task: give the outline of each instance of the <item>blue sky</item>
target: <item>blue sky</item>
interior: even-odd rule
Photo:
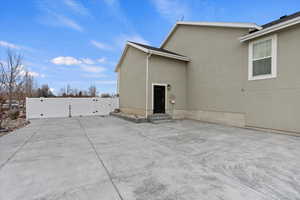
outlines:
[[[73,87],[80,89],[86,89],[92,84],[96,85],[100,93],[114,93],[116,86],[116,76],[114,72],[115,65],[118,61],[126,40],[140,42],[158,46],[170,30],[173,24],[184,16],[185,21],[212,21],[235,22],[254,22],[258,24],[263,24],[278,18],[283,15],[300,11],[300,0],[260,0],[244,1],[220,0],[89,0],[1,0],[0,18],[0,59],[4,59],[5,50],[9,47],[24,54],[24,65],[35,77],[40,85],[47,83],[55,92],[69,84]]]

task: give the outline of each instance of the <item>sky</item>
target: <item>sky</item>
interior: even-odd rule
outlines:
[[[22,54],[24,67],[34,76],[39,85],[47,84],[56,94],[68,84],[73,88],[83,89],[87,90],[90,85],[95,85],[100,93],[116,93],[116,75],[114,71],[127,40],[148,44],[159,47],[174,24],[179,20],[189,21],[230,22],[252,22],[261,25],[276,19],[284,15],[300,11],[300,0],[260,0],[244,1],[222,0],[21,0],[1,0],[0,11],[0,60],[4,60],[6,49],[10,48]]]

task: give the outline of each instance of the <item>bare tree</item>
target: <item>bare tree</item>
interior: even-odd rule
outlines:
[[[67,96],[70,96],[72,92],[72,89],[70,85],[68,84],[66,88],[66,92]]]
[[[0,67],[1,71],[0,76],[0,93],[2,94],[4,92],[5,84],[4,73],[1,73],[4,71],[2,70],[4,67],[4,63],[1,62],[1,59],[0,61]]]
[[[101,96],[101,98],[111,98],[113,96],[108,93],[102,93]]]
[[[65,87],[60,89],[58,96],[63,97],[96,97],[97,95],[97,90],[96,86],[92,85],[87,89],[89,90],[84,90],[76,88],[72,88],[69,84]]]
[[[3,104],[5,103],[4,85],[4,77],[3,73],[0,73],[0,129],[2,129],[2,123],[5,117],[4,114]],[[2,69],[4,64],[0,61],[0,68]]]
[[[61,88],[58,94],[59,96],[66,97],[67,96],[66,89],[67,88]]]
[[[23,79],[23,92],[24,92],[26,97],[32,97],[34,93],[34,78],[30,73],[26,71],[24,76]]]
[[[97,91],[96,86],[92,85],[91,85],[88,90],[89,90],[89,96],[94,97],[96,97]]]
[[[24,109],[25,105],[25,101],[26,97],[32,97],[36,95],[35,90],[34,82],[34,78],[28,71],[24,72],[26,73],[22,72],[22,80],[17,86],[14,93],[14,97],[17,101],[18,100],[19,105],[22,105]]]
[[[54,95],[47,84],[45,84],[41,86],[42,87],[37,89],[37,93],[38,97],[54,97]]]
[[[3,76],[3,82],[4,86],[7,91],[8,101],[8,106],[10,110],[11,108],[14,92],[19,89],[22,84],[22,62],[23,58],[21,54],[16,53],[9,49],[7,51],[7,58],[6,63],[2,63],[0,67],[1,67],[1,76]]]

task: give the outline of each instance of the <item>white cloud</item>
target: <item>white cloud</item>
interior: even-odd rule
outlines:
[[[85,64],[91,65],[96,63],[95,62],[95,61],[89,58],[82,58],[81,61]]]
[[[47,76],[44,74],[33,71],[27,68],[29,67],[26,66],[32,65],[36,65],[30,62],[26,61],[25,60],[24,64],[21,65],[20,70],[20,74],[21,76],[25,76],[27,72],[28,74],[29,75],[33,77],[37,77],[44,78]]]
[[[77,13],[81,15],[88,16],[90,16],[90,14],[87,8],[82,5],[82,4],[75,0],[64,0],[64,4],[66,5],[72,10]]]
[[[146,40],[141,36],[137,34],[129,35],[121,34],[123,35],[120,35],[117,39],[116,37],[117,45],[122,48],[125,46],[125,45],[127,41],[135,42],[144,44],[149,45],[150,43],[150,42]]]
[[[58,65],[81,65],[83,64],[88,65],[92,65],[96,63],[97,62],[101,63],[100,61],[104,61],[102,62],[103,64],[105,60],[105,58],[94,60],[90,58],[80,58],[80,59],[73,57],[69,56],[63,57],[65,56],[58,56],[60,57],[53,58],[51,61],[51,63]]]
[[[108,60],[104,57],[97,59],[97,62],[102,63],[104,63]]]
[[[60,56],[55,58],[54,57],[51,61],[53,64],[58,65],[75,66],[79,66],[80,69],[85,72],[92,73],[94,77],[98,76],[97,77],[103,76],[103,74],[100,74],[106,70],[106,68],[99,66],[93,65],[98,61],[92,60],[94,59],[86,58],[79,59],[72,57],[68,56],[66,57]],[[88,76],[91,77],[91,75]]]
[[[45,78],[45,74],[41,74],[37,72],[31,71],[26,70],[24,66],[22,66],[22,68],[20,72],[21,77],[22,76],[25,76],[26,73],[29,73],[27,74],[33,77],[36,77]]]
[[[103,58],[96,59],[97,62],[102,64],[111,65],[116,65],[116,62],[112,61],[110,61],[105,57],[101,57]]]
[[[65,57],[62,56],[54,58],[50,61],[54,64],[59,65],[78,65],[82,64],[82,61],[73,57],[68,57],[70,56]]]
[[[84,71],[92,73],[100,73],[106,70],[105,69],[104,67],[97,66],[93,66],[83,65],[79,67]]]
[[[62,15],[56,14],[55,15],[56,18],[58,23],[59,23],[58,25],[67,27],[72,29],[75,30],[82,32],[83,31],[83,27],[81,27],[78,23],[71,19]]]
[[[74,30],[82,32],[85,29],[74,20],[70,18],[65,15],[66,11],[65,7],[67,6],[74,11],[83,13],[84,8],[81,4],[77,3],[76,0],[63,0],[59,1],[49,0],[45,0],[41,1],[37,1],[37,8],[41,11],[42,15],[38,15],[38,21],[42,24],[59,27],[65,27],[70,28]]]
[[[41,75],[39,73],[31,71],[30,73],[30,71],[27,73],[31,76],[35,77],[39,77]]]
[[[0,41],[0,46],[13,49],[21,49],[22,47],[15,44],[4,41]]]
[[[164,17],[173,23],[176,21],[181,20],[182,17],[188,17],[191,12],[187,5],[182,1],[184,0],[151,0],[153,3],[155,7],[160,14],[160,15]]]
[[[116,83],[116,81],[114,80],[99,80],[101,81],[96,81],[97,84],[110,85],[115,85]]]
[[[21,50],[34,51],[34,49],[29,47],[23,46],[22,46],[15,44],[5,41],[0,41],[0,47],[8,48],[10,49]]]
[[[45,12],[45,16],[38,18],[39,22],[42,24],[48,25],[56,27],[65,27],[81,32],[85,31],[84,30],[84,28],[74,20],[65,16],[62,14],[60,14],[55,11],[49,9],[45,9],[44,7],[43,11]]]
[[[104,43],[98,41],[92,40],[91,39],[90,43],[97,48],[103,50],[112,50],[113,48],[113,47]]]

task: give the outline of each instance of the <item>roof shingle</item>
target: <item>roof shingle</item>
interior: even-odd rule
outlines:
[[[135,44],[142,47],[147,49],[161,52],[175,55],[179,56],[186,57],[186,56],[175,53],[162,48],[159,48],[147,45],[134,42],[128,41],[129,42],[133,44]]]
[[[296,12],[296,13],[290,15],[286,15],[281,17],[278,19],[268,23],[264,25],[262,25],[263,29],[268,28],[277,24],[290,20],[295,18],[300,17],[300,12]]]

